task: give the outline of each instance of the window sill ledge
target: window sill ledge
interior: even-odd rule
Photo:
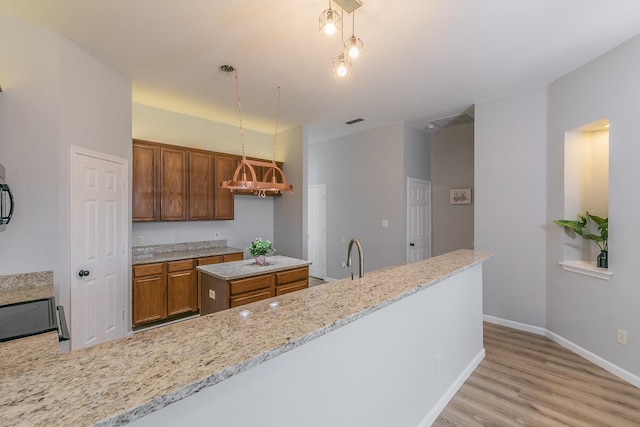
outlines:
[[[558,264],[560,264],[564,270],[597,278],[604,280],[609,280],[614,274],[608,270],[609,269],[596,267],[596,262],[578,261],[562,261]]]

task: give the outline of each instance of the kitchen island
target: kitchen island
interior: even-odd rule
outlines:
[[[308,267],[312,262],[284,256],[269,256],[265,265],[259,265],[253,260],[245,260],[220,264],[216,264],[197,267],[199,287],[201,291],[201,314],[204,315],[296,291],[308,288]]]
[[[428,425],[483,357],[482,338],[482,263],[493,255],[469,250],[461,250],[419,262],[367,273],[364,278],[334,282],[136,334],[126,338],[51,358],[29,360],[13,359],[0,374],[0,425],[123,425],[184,425],[193,422],[224,426],[245,425],[285,426],[354,425],[381,426]],[[239,315],[245,308],[254,314],[247,317]]]

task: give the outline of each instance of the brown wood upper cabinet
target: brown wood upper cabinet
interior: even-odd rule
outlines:
[[[241,156],[138,140],[133,139],[133,158],[132,221],[139,221],[234,220],[234,193],[220,187],[220,182],[232,179]],[[256,167],[257,180],[262,178],[263,168]],[[278,166],[282,168],[282,163],[278,162]]]
[[[214,183],[214,192],[215,196],[214,211],[214,218],[217,220],[226,220],[234,218],[234,194],[227,189],[221,188],[220,184],[222,181],[232,179],[236,168],[237,158],[226,156],[220,156],[216,155],[214,158],[214,174],[215,178]]]
[[[212,154],[191,151],[189,154],[189,173],[188,177],[189,183],[189,220],[210,220],[214,219],[214,167]]]
[[[134,141],[133,146],[133,172],[132,176],[133,188],[133,196],[132,217],[133,221],[154,221],[157,219],[156,210],[156,193],[157,183],[156,164],[158,147],[141,144]]]
[[[187,219],[187,181],[188,177],[187,160],[188,153],[184,150],[161,147],[160,153],[160,221],[183,221]]]

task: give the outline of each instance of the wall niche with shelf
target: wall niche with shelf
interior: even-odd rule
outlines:
[[[608,217],[609,181],[609,132],[610,126],[608,117],[565,132],[564,147],[564,219],[577,219],[577,214],[586,212],[603,217]],[[560,263],[564,266],[568,264],[577,264],[587,268],[591,266],[595,269],[596,265],[595,261],[600,251],[595,244],[571,233],[565,233],[564,242],[564,260]]]

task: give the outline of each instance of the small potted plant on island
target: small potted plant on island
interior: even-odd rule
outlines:
[[[255,258],[256,262],[259,266],[266,265],[265,256],[271,252],[275,252],[275,249],[273,245],[269,240],[265,240],[261,238],[256,238],[247,249],[249,250],[251,256]]]
[[[572,231],[576,234],[587,240],[594,242],[600,248],[600,253],[597,258],[597,267],[604,268],[608,268],[608,219],[594,215],[585,212],[585,214],[578,214],[578,220],[553,220],[554,223],[567,229]],[[592,228],[589,223],[596,224],[599,235],[592,233]]]

